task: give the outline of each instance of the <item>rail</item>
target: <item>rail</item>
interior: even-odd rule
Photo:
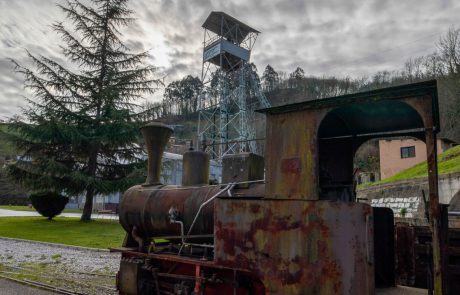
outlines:
[[[88,272],[68,271],[65,272],[65,276],[40,268],[39,272],[36,268],[27,268],[5,264],[4,263],[2,271],[0,269],[0,278],[9,280],[18,283],[31,286],[61,294],[72,295],[87,295],[92,294],[95,289],[104,294],[112,294],[117,291],[114,286],[106,285],[108,280],[113,280],[113,285],[115,282],[115,275],[109,274],[104,274]],[[91,282],[88,281],[89,277],[106,277],[103,279],[106,284],[100,281],[101,278],[96,279],[98,280],[91,279]]]

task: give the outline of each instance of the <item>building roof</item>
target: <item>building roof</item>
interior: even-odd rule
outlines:
[[[411,135],[424,133],[424,126],[423,121],[420,115],[415,109],[404,102],[404,98],[419,97],[424,97],[428,95],[431,99],[433,114],[433,122],[436,132],[439,132],[439,115],[437,97],[437,83],[435,79],[430,81],[416,83],[339,96],[306,101],[258,110],[258,112],[273,115],[300,111],[308,109],[318,109],[327,108],[331,110],[323,121],[320,132],[322,138],[332,137],[363,136],[379,134],[392,133],[403,131],[400,135]]]
[[[249,33],[260,33],[260,32],[244,23],[225,13],[220,11],[212,11],[208,17],[203,24],[202,27],[206,29],[211,31],[216,34],[221,35],[221,22],[223,18],[228,25],[228,28],[232,28],[233,26],[238,25],[240,32],[239,40],[244,40]],[[229,37],[234,37],[229,35],[230,36],[222,36],[226,38]]]

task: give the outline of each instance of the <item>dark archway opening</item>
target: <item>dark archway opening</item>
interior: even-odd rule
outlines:
[[[353,161],[356,151],[366,141],[377,138],[401,136],[410,136],[424,140],[424,127],[423,120],[415,109],[403,102],[395,100],[382,100],[346,105],[330,110],[321,122],[318,131],[319,165],[319,200],[337,200],[349,202],[356,200],[356,185]]]

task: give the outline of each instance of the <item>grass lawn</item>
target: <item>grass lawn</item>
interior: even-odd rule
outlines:
[[[460,145],[455,147],[454,147],[439,155],[438,156],[438,173],[439,175],[457,172],[460,172]],[[383,180],[371,183],[364,184],[359,188],[363,188],[372,185],[387,183],[427,176],[427,162],[425,161],[400,172],[391,177],[387,178]]]
[[[122,245],[122,241],[125,233],[118,221],[102,220],[95,220],[91,222],[82,222],[77,218],[73,218],[57,217],[50,221],[43,217],[0,217],[0,236],[5,237],[15,238],[56,243],[96,248],[101,248],[118,247]]]
[[[0,209],[4,209],[20,211],[29,211],[36,212],[36,210],[32,207],[25,206],[9,205],[0,205]],[[82,210],[76,209],[64,209],[63,213],[82,213]]]

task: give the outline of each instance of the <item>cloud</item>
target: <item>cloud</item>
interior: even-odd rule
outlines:
[[[268,63],[279,71],[290,73],[298,66],[302,67],[308,75],[334,75],[358,77],[371,74],[379,70],[394,70],[400,68],[407,58],[432,53],[441,33],[445,33],[450,26],[457,24],[460,11],[460,2],[451,0],[432,1],[428,0],[407,0],[403,1],[385,0],[295,0],[287,1],[277,0],[260,2],[255,0],[131,0],[130,5],[137,20],[122,31],[126,44],[136,52],[150,50],[152,58],[148,61],[159,67],[159,77],[165,76],[166,84],[190,74],[197,76],[201,74],[202,47],[203,35],[202,24],[211,11],[224,11],[262,32],[255,45],[251,57],[261,74]],[[66,65],[58,46],[62,43],[49,25],[56,21],[65,21],[65,16],[52,1],[30,0],[0,0],[0,105],[0,119],[18,113],[20,106],[27,105],[23,97],[30,95],[23,89],[22,77],[15,74],[6,58],[13,57],[22,64],[31,66],[23,49],[52,58]],[[151,100],[160,99],[162,93],[158,92]],[[56,0],[61,4],[65,0]]]

